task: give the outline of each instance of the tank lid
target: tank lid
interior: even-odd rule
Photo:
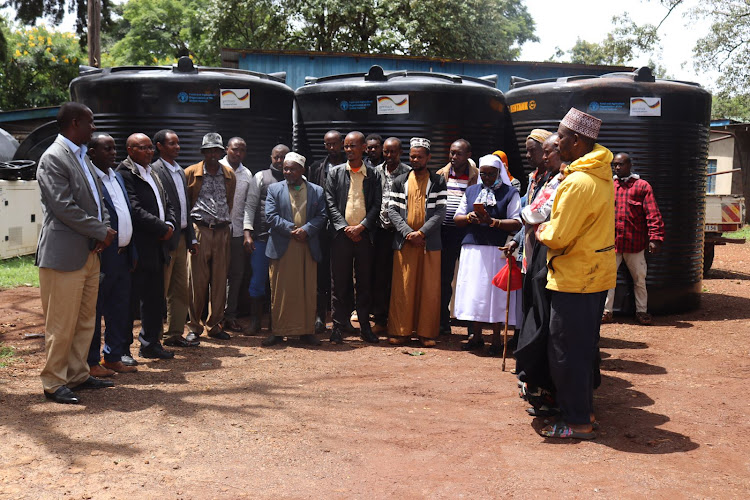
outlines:
[[[172,71],[176,73],[192,73],[194,74],[198,72],[193,63],[192,59],[186,56],[181,56],[175,66],[173,64]]]
[[[468,81],[481,84],[490,87],[496,87],[497,79],[497,75],[489,75],[481,77],[475,77],[460,75],[430,72],[401,70],[387,71],[377,65],[373,65],[367,73],[353,73],[334,75],[319,77],[305,76],[305,86],[322,83],[345,80],[357,80],[361,79],[368,82],[387,82],[399,78],[417,77],[442,80],[458,84]]]
[[[570,83],[576,81],[590,79],[602,79],[609,80],[616,79],[629,80],[635,82],[645,82],[654,83],[656,79],[653,74],[651,68],[645,66],[630,72],[615,72],[602,75],[581,75],[531,80],[515,76],[511,76],[510,89],[516,89],[531,85],[550,83]],[[700,87],[698,83],[670,80],[663,80],[679,83]]]

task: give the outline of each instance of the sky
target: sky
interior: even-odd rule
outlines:
[[[553,55],[557,46],[566,51],[572,48],[578,38],[591,42],[601,42],[613,28],[612,17],[627,12],[636,24],[658,24],[667,13],[667,9],[657,0],[620,0],[616,1],[598,0],[566,0],[559,2],[548,0],[524,0],[525,5],[536,23],[536,33],[540,42],[523,44],[520,59],[524,61],[545,61]],[[692,50],[698,39],[706,35],[709,27],[707,22],[696,22],[685,15],[698,4],[699,0],[685,0],[683,5],[675,9],[659,29],[662,50],[658,53],[661,65],[665,67],[669,76],[675,79],[700,83],[709,88],[713,87],[717,75],[696,71],[693,66]],[[633,62],[633,66],[646,65],[649,59],[648,53]]]

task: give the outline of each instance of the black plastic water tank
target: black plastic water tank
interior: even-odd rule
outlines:
[[[235,69],[194,67],[191,59],[184,57],[173,67],[120,67],[100,69],[82,68],[80,76],[72,81],[70,87],[72,99],[90,107],[94,113],[97,130],[114,136],[118,150],[118,161],[126,157],[125,142],[130,133],[142,132],[151,137],[160,129],[174,129],[180,138],[181,150],[178,162],[184,167],[202,160],[200,148],[204,134],[211,132],[220,132],[225,142],[233,136],[240,136],[247,142],[248,153],[244,164],[254,172],[270,165],[270,152],[277,143],[291,144],[294,91],[284,84],[285,74],[270,75]]]
[[[376,133],[385,138],[392,136],[401,138],[404,148],[403,161],[408,162],[408,140],[416,136],[431,139],[432,158],[429,168],[436,169],[447,164],[450,145],[457,138],[464,138],[472,143],[473,159],[500,149],[507,153],[513,175],[521,175],[521,165],[509,115],[502,92],[495,88],[494,76],[480,78],[425,72],[397,71],[384,71],[380,66],[373,66],[368,73],[348,74],[306,79],[306,84],[295,92],[296,101],[294,134],[295,149],[315,159],[322,159],[326,154],[323,144],[323,136],[328,130],[335,129],[345,134],[353,130],[359,130],[365,134]]]
[[[632,73],[616,73],[600,76],[580,76],[549,80],[527,81],[514,78],[510,90],[506,95],[520,148],[525,152],[525,139],[532,128],[540,128],[556,131],[560,121],[572,106],[603,120],[598,142],[616,154],[623,151],[630,154],[634,171],[651,184],[664,220],[666,235],[662,253],[647,256],[648,270],[649,311],[657,313],[679,312],[699,308],[703,265],[706,170],[711,103],[711,94],[697,84],[675,81],[655,80],[649,68],[642,68]],[[623,265],[618,275],[615,311],[627,313],[634,311],[631,280]]]

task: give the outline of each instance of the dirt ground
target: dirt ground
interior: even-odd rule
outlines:
[[[702,309],[687,314],[657,317],[655,327],[639,327],[630,320],[602,327],[603,382],[594,399],[601,428],[598,440],[591,442],[547,440],[534,431],[543,424],[528,417],[510,371],[502,372],[500,359],[460,351],[465,329],[457,328],[434,349],[367,345],[353,337],[341,346],[305,347],[294,341],[272,348],[259,348],[261,337],[235,336],[230,342],[204,340],[200,348],[178,350],[174,361],[143,361],[137,374],[117,374],[114,388],[81,393],[82,405],[60,405],[44,401],[38,374],[44,357],[43,339],[25,337],[43,331],[38,289],[22,288],[0,292],[0,340],[16,348],[16,360],[0,371],[0,498],[191,498],[747,498],[750,491],[750,404],[745,394],[750,373],[750,244],[718,247],[714,267],[705,282]]]

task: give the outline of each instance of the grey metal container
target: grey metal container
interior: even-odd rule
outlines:
[[[538,81],[514,80],[506,96],[520,149],[525,152],[525,138],[534,127],[556,131],[559,123],[571,106],[598,117],[603,121],[598,142],[614,153],[626,152],[631,155],[634,171],[651,184],[664,219],[666,237],[662,253],[648,257],[649,310],[658,313],[687,311],[699,307],[703,267],[704,227],[706,173],[711,103],[711,94],[697,84],[677,81],[655,80],[648,67],[629,73],[616,73],[600,76],[580,76]],[[624,266],[619,272],[615,311],[630,313],[635,309],[630,278]]]
[[[248,144],[248,154],[244,164],[254,172],[270,165],[270,150],[278,143],[291,144],[293,92],[284,82],[285,74],[270,75],[235,69],[194,67],[191,59],[184,57],[173,67],[120,67],[100,69],[82,68],[80,76],[70,83],[71,98],[90,107],[95,115],[95,123],[99,131],[108,133],[114,137],[118,148],[118,161],[126,156],[125,141],[130,134],[141,131],[150,137],[161,128],[174,129],[180,138],[181,150],[178,162],[184,167],[202,160],[200,149],[203,135],[209,132],[220,132],[225,142],[232,136],[241,136]]]
[[[295,121],[294,132],[295,148],[308,156],[320,159],[324,157],[323,136],[328,130],[336,129],[345,134],[353,130],[359,130],[365,134],[376,133],[385,138],[392,136],[398,137],[404,144],[404,161],[407,161],[409,139],[416,136],[429,138],[432,143],[432,158],[429,168],[440,168],[447,163],[450,144],[458,138],[466,138],[472,145],[474,159],[499,149],[506,151],[513,172],[520,174],[521,165],[509,115],[502,92],[496,89],[494,76],[479,78],[426,72],[398,71],[384,71],[380,66],[374,66],[366,73],[347,74],[318,78],[308,78],[306,84],[295,92]]]

